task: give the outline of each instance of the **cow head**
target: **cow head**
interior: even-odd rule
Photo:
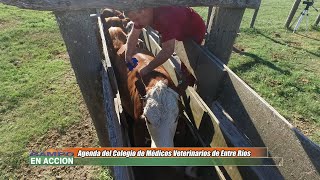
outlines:
[[[112,43],[113,47],[116,52],[124,45],[125,45],[127,38],[126,34],[125,34],[121,28],[117,27],[110,27],[108,30]]]
[[[124,18],[124,17],[123,13],[118,10],[106,8],[106,9],[103,10],[101,14],[102,19],[103,18],[114,17]]]
[[[127,27],[130,20],[127,18],[111,17],[107,17],[109,18],[105,18],[104,27],[105,29],[109,29],[111,27],[119,27],[125,32],[127,32]]]
[[[178,102],[178,94],[167,86],[167,82],[161,80],[156,83],[154,87],[150,88],[152,89],[147,92],[146,104],[144,108],[142,118],[145,118],[147,127],[151,137],[151,147],[174,147],[174,142],[173,142],[178,122],[179,109]]]

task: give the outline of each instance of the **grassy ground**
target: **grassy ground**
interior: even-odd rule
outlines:
[[[228,66],[273,106],[287,119],[294,125],[299,128],[314,141],[320,144],[320,60],[320,34],[319,27],[311,30],[311,26],[314,22],[318,14],[312,7],[309,11],[309,31],[305,32],[306,26],[306,19],[303,20],[296,34],[283,28],[294,1],[284,1],[270,0],[268,1],[262,1],[254,29],[249,28],[251,20],[254,10],[247,9],[244,15],[240,30],[240,36],[236,38],[235,47],[241,51],[240,53],[233,52],[230,60]],[[301,4],[294,19],[298,17],[305,6]],[[198,7],[197,11],[201,13],[203,17],[207,16],[206,11]],[[320,5],[315,3],[316,7]]]
[[[67,57],[65,48],[53,15],[48,12],[39,12],[14,8],[8,6],[0,5],[0,114],[0,174],[0,179],[15,177],[12,170],[19,168],[28,156],[26,146],[31,139],[42,136],[51,129],[56,128],[62,131],[71,125],[81,120],[82,116],[80,106],[82,99]],[[293,34],[283,28],[284,23],[294,0],[284,1],[269,0],[263,1],[256,22],[255,29],[250,29],[249,24],[254,10],[246,10],[240,32],[242,34],[237,38],[235,46],[243,53],[233,53],[229,65],[232,69],[284,116],[312,139],[320,144],[320,57],[320,34],[319,29],[305,32],[305,21],[300,25],[299,34]],[[316,12],[310,8],[310,23],[315,20]],[[98,173],[98,178],[108,178],[103,170]],[[205,16],[205,10],[198,9]]]
[[[72,124],[82,120],[83,113],[80,108],[83,101],[72,70],[70,65],[65,46],[61,37],[54,17],[52,13],[18,9],[0,4],[0,84],[0,162],[0,179],[5,179],[9,177],[14,177],[14,170],[19,168],[22,163],[26,162],[28,155],[26,146],[30,139],[40,137],[53,128],[59,129],[62,131]]]

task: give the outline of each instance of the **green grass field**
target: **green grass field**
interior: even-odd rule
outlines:
[[[246,9],[240,29],[240,35],[236,38],[235,47],[243,52],[240,53],[232,53],[228,66],[250,86],[288,120],[314,141],[320,144],[320,43],[320,30],[319,26],[313,30],[311,26],[314,22],[318,14],[312,7],[309,11],[309,31],[306,32],[306,19],[304,18],[296,34],[283,28],[294,1],[282,1],[270,0],[262,2],[255,24],[254,29],[250,28],[250,24],[254,11],[251,9]],[[205,19],[207,15],[206,9],[200,8],[195,8]],[[305,6],[301,4],[293,20],[299,16]],[[315,2],[315,7],[320,7],[320,3]]]
[[[0,4],[0,83],[1,81],[0,91],[0,179],[15,178],[14,170],[19,169],[21,163],[26,163],[28,155],[26,146],[30,139],[39,137],[45,134],[49,130],[55,128],[63,130],[72,124],[81,120],[82,115],[79,104],[83,104],[82,97],[78,87],[67,55],[65,46],[54,17],[52,13],[18,9]]]
[[[28,154],[26,147],[30,140],[44,135],[51,129],[56,128],[62,130],[81,120],[82,115],[80,107],[82,103],[82,98],[70,65],[64,44],[54,17],[52,13],[26,10],[0,5],[0,101],[0,179],[15,178],[14,169],[19,169],[21,164],[26,162]],[[255,29],[250,29],[249,24],[254,10],[248,9],[245,13],[239,36],[236,41],[235,46],[239,49],[243,49],[242,53],[233,53],[229,65],[236,73],[293,124],[299,128],[315,142],[320,143],[320,35],[319,28],[305,33],[305,20],[301,25],[297,34],[293,34],[283,28],[287,16],[294,1],[282,1],[270,0],[263,1],[255,25]],[[314,21],[317,14],[314,10],[310,8],[310,25]],[[200,8],[195,8],[205,17],[207,12]],[[109,178],[101,171],[97,177]]]
[[[271,0],[267,1],[263,1],[255,25],[255,29],[250,29],[249,27],[254,10],[246,10],[241,28],[241,34],[236,41],[236,46],[245,50],[242,54],[233,53],[229,65],[231,69],[248,83],[252,87],[287,119],[294,125],[301,129],[306,135],[319,144],[320,144],[320,34],[319,25],[317,29],[310,28],[319,13],[310,8],[309,15],[309,31],[305,32],[306,26],[306,19],[303,20],[296,34],[283,28],[287,17],[294,1],[282,1]],[[294,19],[295,20],[305,6],[301,4]]]

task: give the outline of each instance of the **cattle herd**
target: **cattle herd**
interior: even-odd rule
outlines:
[[[133,57],[138,60],[138,64],[134,69],[130,71],[127,66],[125,60],[125,56],[127,35],[130,31],[132,27],[132,22],[123,15],[120,11],[110,9],[106,9],[101,13],[101,17],[103,24],[110,58],[120,93],[122,106],[127,116],[128,129],[131,145],[137,147],[154,147],[195,146],[192,136],[188,130],[181,108],[181,102],[179,102],[179,96],[177,87],[175,86],[168,73],[161,65],[154,70],[141,78],[139,74],[139,70],[155,58],[153,54],[144,48],[140,40],[137,45]],[[181,167],[132,167],[134,168],[137,179],[153,178],[154,179],[192,179],[196,176],[194,168],[189,167],[185,168]],[[145,173],[146,170],[150,173]]]
[[[133,57],[138,60],[137,66],[131,71],[126,67],[125,57],[127,34],[130,30],[126,26],[130,24],[128,19],[123,16],[120,11],[107,9],[103,11],[102,16],[106,39],[110,52],[111,62],[113,67],[121,97],[122,106],[125,112],[132,120],[132,122],[128,122],[131,133],[132,146],[145,147],[174,147],[174,137],[177,131],[181,137],[181,133],[185,134],[179,129],[176,131],[178,123],[180,117],[179,100],[179,96],[175,86],[166,70],[161,66],[146,75],[142,77],[139,74],[139,70],[155,58],[153,54],[138,44]]]

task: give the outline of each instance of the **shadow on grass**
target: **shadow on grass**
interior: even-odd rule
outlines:
[[[289,44],[284,43],[274,39],[275,38],[271,38],[271,37],[264,34],[260,31],[258,30],[256,30],[257,34],[259,34],[268,39],[278,44],[286,46],[291,47],[298,50],[302,50],[306,51],[306,52],[318,57],[320,57],[320,54],[312,52],[306,49],[297,47],[295,46],[293,46]]]
[[[268,66],[268,67],[281,73],[287,75],[291,75],[291,72],[287,70],[284,70],[278,67],[272,63],[266,60],[265,60],[258,56],[254,54],[246,52],[241,51],[238,49],[234,47],[233,46],[233,51],[242,55],[243,55],[253,58],[251,59],[255,60],[247,63],[245,63],[237,67],[233,68],[233,71],[237,72],[238,71],[246,71],[253,67],[256,64],[262,64]]]
[[[296,35],[304,37],[310,39],[318,41],[320,41],[320,39],[314,38],[315,37],[310,37],[310,36],[299,33],[295,33]]]

